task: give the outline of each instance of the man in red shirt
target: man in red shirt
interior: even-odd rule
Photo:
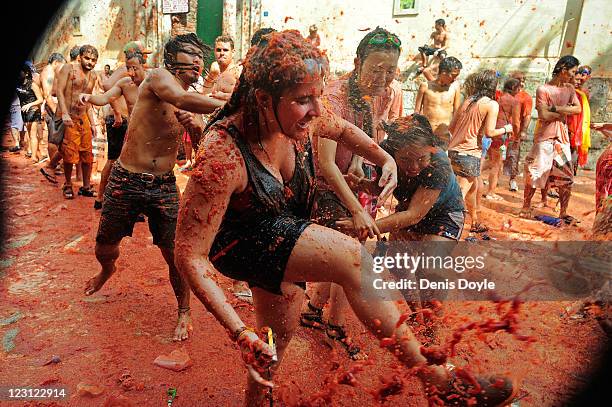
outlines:
[[[518,187],[516,179],[519,173],[519,169],[520,149],[521,141],[526,139],[528,129],[531,119],[531,114],[533,106],[532,98],[525,90],[525,74],[520,71],[510,73],[510,77],[519,80],[519,88],[518,93],[514,96],[520,105],[520,129],[516,132],[517,136],[509,141],[507,153],[507,171],[510,178],[510,191],[517,191]]]
[[[567,116],[581,113],[581,106],[571,83],[580,62],[570,54],[559,59],[553,71],[553,78],[546,84],[539,86],[536,92],[536,108],[538,112],[538,120],[534,134],[534,143],[530,152],[526,158],[525,169],[525,184],[524,201],[521,216],[530,217],[531,209],[531,200],[537,188],[546,190],[550,186],[558,188],[560,204],[560,217],[568,223],[575,223],[577,220],[567,214],[573,180],[573,168],[571,160],[570,143],[566,122]]]
[[[496,123],[496,128],[501,128],[510,123],[513,128],[520,129],[521,125],[521,118],[520,113],[521,107],[519,102],[515,97],[519,90],[520,85],[519,81],[513,78],[509,78],[504,82],[503,90],[496,99],[499,105],[499,110]],[[508,140],[505,136],[494,138],[488,150],[490,166],[488,189],[484,198],[495,200],[503,200],[500,196],[495,193],[498,182],[500,172],[502,168],[503,162],[506,158],[502,156],[501,147],[506,143],[516,141],[519,137],[518,132],[512,132]]]

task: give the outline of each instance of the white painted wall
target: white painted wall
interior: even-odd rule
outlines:
[[[277,29],[297,29],[307,36],[309,26],[314,23],[318,25],[323,44],[331,61],[333,70],[346,70],[351,69],[354,52],[359,41],[367,31],[379,25],[395,33],[401,38],[403,45],[401,68],[408,67],[417,47],[427,42],[435,19],[444,18],[453,37],[449,53],[463,61],[467,71],[483,66],[490,66],[505,71],[520,67],[527,71],[548,73],[564,48],[563,39],[568,19],[579,19],[580,0],[461,0],[421,1],[419,14],[412,16],[393,16],[393,0],[330,0],[305,2],[301,0],[262,0],[262,26],[271,26]],[[612,45],[609,20],[612,13],[612,0],[584,0],[585,5],[581,24],[578,37],[576,54],[580,55],[582,63],[592,63],[598,76],[608,75],[610,68],[596,61],[598,54],[606,53]]]

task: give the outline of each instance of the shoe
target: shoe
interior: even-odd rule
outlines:
[[[26,158],[32,158],[32,154],[31,152],[27,152],[25,155]]]
[[[559,196],[555,191],[549,190],[547,194],[548,197],[555,198],[559,198]]]
[[[81,187],[80,187],[78,191],[78,195],[86,197],[97,197],[97,193],[95,192],[91,186],[89,188]]]
[[[15,146],[10,148],[9,149],[8,151],[12,153],[16,153],[20,151],[21,149],[21,147],[19,146]]]
[[[490,230],[489,229],[487,226],[480,223],[475,223],[477,224],[473,224],[470,230],[470,232],[475,233],[484,233]]]
[[[518,191],[518,186],[516,181],[514,180],[510,180],[510,191],[514,191],[512,192]]]
[[[94,203],[94,208],[95,210],[99,210],[102,209],[102,202],[97,200],[95,200]]]
[[[62,192],[65,199],[74,199],[74,193],[71,185],[68,185],[64,184],[64,185],[62,188]]]

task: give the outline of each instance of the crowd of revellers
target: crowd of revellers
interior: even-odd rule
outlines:
[[[576,168],[586,165],[592,127],[610,135],[610,124],[591,123],[587,84],[592,70],[570,54],[557,60],[549,82],[539,85],[535,93],[536,129],[530,130],[534,98],[525,91],[526,73],[517,70],[506,75],[488,68],[472,72],[460,84],[462,61],[447,54],[451,36],[442,20],[436,20],[430,43],[419,48],[416,76],[423,75],[412,114],[404,112],[402,86],[397,77],[402,42],[398,36],[380,27],[368,32],[356,46],[354,70],[333,78],[315,24],[306,38],[294,30],[260,29],[253,37],[250,50],[242,61],[235,60],[233,38],[218,36],[212,49],[193,34],[179,34],[165,43],[162,68],[147,67],[148,50],[136,41],[124,45],[124,64],[95,73],[99,50],[89,44],[73,48],[68,63],[62,55],[53,52],[39,74],[31,62],[23,65],[6,130],[11,152],[26,154],[49,182],[60,185],[65,199],[74,199],[73,171],[76,167],[79,196],[93,198],[93,207],[101,212],[94,250],[102,270],[86,283],[85,295],[98,292],[115,271],[121,241],[145,215],[151,232],[166,261],[179,310],[174,340],[186,340],[191,332],[190,293],[194,293],[237,343],[249,371],[245,404],[259,406],[298,324],[319,329],[342,346],[353,360],[364,354],[351,340],[344,323],[349,306],[373,336],[394,339],[389,349],[406,366],[415,367],[430,396],[452,405],[454,400],[467,399],[475,405],[505,405],[517,395],[517,384],[505,376],[477,377],[477,383],[461,380],[450,366],[429,364],[408,324],[396,324],[401,315],[398,303],[363,296],[369,277],[360,273],[373,259],[359,242],[383,237],[393,241],[457,242],[463,238],[488,240],[488,227],[480,216],[481,199],[501,201],[498,182],[503,173],[509,177],[508,190],[518,192],[520,177],[524,177],[524,203],[519,216],[532,218],[532,197],[539,188],[543,207],[556,192],[560,206],[557,220],[573,226],[580,221],[568,213]],[[597,163],[596,236],[610,239],[612,152],[608,146]],[[254,304],[258,329],[245,325],[214,278],[218,272],[232,279],[234,296]],[[97,190],[91,183],[94,141],[100,128],[107,141],[107,158]],[[176,186],[175,170],[190,176],[182,197]],[[259,334],[261,326],[271,327],[276,337],[275,347]],[[436,307],[435,301],[425,298],[413,307]],[[533,144],[521,163],[521,150],[533,136]],[[215,62],[204,67],[209,54],[214,52]],[[469,234],[463,227],[469,218]]]

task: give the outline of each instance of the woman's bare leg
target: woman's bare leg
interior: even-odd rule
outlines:
[[[292,283],[282,283],[281,288],[283,295],[281,296],[270,293],[262,289],[255,287],[251,288],[253,295],[253,300],[256,312],[257,326],[258,330],[266,326],[271,328],[276,337],[276,348],[278,359],[278,363],[270,370],[272,375],[281,363],[285,351],[299,323],[300,308],[304,298],[304,291],[299,287]],[[256,383],[248,373],[247,376],[247,388],[245,396],[245,405],[249,407],[254,406],[261,406],[265,398],[267,388]]]
[[[306,281],[322,282],[331,281],[342,287],[353,310],[362,323],[378,338],[393,337],[398,339],[396,356],[406,365],[410,367],[424,364],[427,360],[420,352],[420,344],[406,324],[395,327],[400,317],[399,307],[395,302],[382,300],[374,291],[372,283],[375,278],[392,279],[388,273],[376,274],[372,272],[372,257],[352,238],[334,230],[316,225],[311,225],[304,231],[293,249],[285,270],[285,281],[293,282]],[[428,369],[426,380],[444,386],[446,373],[442,367]]]

